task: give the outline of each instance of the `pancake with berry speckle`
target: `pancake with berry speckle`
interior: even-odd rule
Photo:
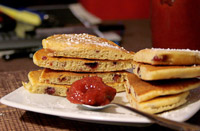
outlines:
[[[44,49],[40,49],[34,54],[33,59],[34,64],[35,64],[40,67],[49,68],[55,70],[76,71],[74,72],[104,72],[115,71],[119,71],[128,69],[132,68],[132,60],[98,60],[74,58],[56,57],[54,57],[48,56],[49,51]]]
[[[43,83],[58,84],[62,84],[71,85],[72,83],[85,77],[91,77],[96,76],[101,77],[104,83],[113,83],[124,82],[126,81],[126,77],[128,72],[126,71],[108,72],[93,73],[85,72],[77,72],[61,71],[53,70],[45,68],[44,70],[43,68],[39,81]]]
[[[178,66],[171,66],[157,65],[157,66],[146,64],[135,62],[133,60],[133,73],[139,77],[140,78],[144,80],[152,81],[153,80],[171,79],[193,78],[200,77],[200,65],[196,65]]]
[[[187,102],[187,98],[190,93],[189,92],[194,89],[199,87],[200,85],[200,79],[196,78],[186,79],[174,79],[168,80],[148,81],[144,81],[140,79],[135,75],[131,73],[127,75],[127,83],[125,87],[126,91],[126,95],[128,99],[131,106],[140,110],[150,113],[158,113],[176,108],[182,105]]]
[[[41,73],[42,75],[42,70],[38,70],[34,71],[30,71],[28,75],[29,83],[23,82],[22,83],[25,89],[32,93],[42,94],[46,94],[58,96],[66,96],[66,92],[71,85],[72,84],[59,84],[47,82],[44,82],[40,81]],[[107,85],[112,87],[116,89],[117,92],[120,92],[125,91],[125,86],[126,82],[118,82],[112,83],[113,82],[109,83],[104,83]]]
[[[199,87],[200,85],[200,79],[196,78],[186,79],[173,79],[167,80],[149,81],[144,81],[140,79],[134,74],[131,74],[131,73],[127,75],[127,81],[128,89],[130,94],[135,97],[135,98],[138,102],[142,102],[147,101],[154,98],[161,96],[172,95],[177,94],[194,89]]]
[[[154,48],[150,49],[144,49],[137,52],[135,54],[133,59],[137,62],[145,63],[153,65],[189,65],[200,64],[200,51],[196,50],[182,49],[167,49]]]

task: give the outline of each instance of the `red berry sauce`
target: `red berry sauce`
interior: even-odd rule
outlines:
[[[105,105],[110,103],[114,98],[116,94],[116,89],[112,88],[113,87],[107,86],[104,82],[103,84],[102,78],[95,76],[93,77],[86,77],[73,83],[71,87],[68,89],[67,94],[67,99],[71,102],[77,104],[84,104],[96,106]]]

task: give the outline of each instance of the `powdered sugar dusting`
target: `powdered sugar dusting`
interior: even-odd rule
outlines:
[[[100,46],[111,47],[111,48],[120,49],[124,50],[124,49],[116,45],[113,45],[108,42],[107,42],[103,39],[102,38],[91,35],[84,33],[82,34],[64,34],[54,35],[50,37],[49,36],[46,40],[48,41],[49,39],[59,41],[57,42],[61,42],[68,45],[75,45],[83,43],[86,44],[92,44]]]
[[[195,50],[185,49],[174,49],[166,48],[168,49],[160,48],[150,48],[154,50],[158,50],[171,51],[182,51],[193,52],[200,53],[200,51],[199,50]]]

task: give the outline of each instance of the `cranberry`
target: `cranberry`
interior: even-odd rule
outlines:
[[[46,78],[45,83],[49,83],[49,79],[47,79]]]
[[[51,87],[47,87],[45,90],[45,94],[46,93],[51,95],[55,93],[55,88]]]
[[[128,94],[131,94],[131,89],[129,87],[128,92]]]
[[[58,81],[61,82],[66,81],[66,77],[61,77],[63,78],[58,78]]]
[[[118,80],[121,76],[122,75],[115,74],[113,78],[113,79],[116,83]]]
[[[42,56],[42,60],[46,60],[48,58],[46,56]]]
[[[95,62],[93,63],[85,63],[86,66],[88,66],[93,69],[96,68],[97,68],[98,64],[99,63]]]
[[[118,62],[113,62],[114,65],[118,64],[116,63]]]
[[[154,56],[153,59],[153,61],[163,61],[163,57]]]
[[[141,76],[141,74],[140,67],[137,68],[137,73],[140,78]]]
[[[140,72],[140,67],[138,67],[137,70],[137,74],[141,73]]]

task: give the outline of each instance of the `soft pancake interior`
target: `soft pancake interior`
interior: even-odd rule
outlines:
[[[47,94],[59,96],[66,96],[66,93],[67,89],[71,86],[65,85],[61,85],[51,84],[43,83],[39,82],[39,78],[41,74],[42,70],[37,70],[39,71],[33,71],[29,72],[28,76],[29,80],[29,83],[24,83],[23,81],[23,85],[29,92],[34,93],[43,94]]]
[[[136,62],[133,62],[133,70],[134,74],[135,74],[139,77],[144,80],[160,80],[167,79],[184,78],[194,78],[199,76],[200,74],[200,65],[184,66],[155,66],[147,64],[140,63]]]
[[[132,68],[132,60],[107,60],[91,59],[75,58],[57,57],[48,56],[49,50],[41,49],[36,52],[35,52],[33,56],[33,63],[40,67],[49,68],[55,70],[61,70],[79,72],[102,72],[119,71],[124,70]]]
[[[135,75],[133,74],[128,74],[127,79],[128,79],[127,84],[129,92],[134,96],[138,102],[141,102],[146,101],[152,99],[156,97],[168,95],[178,94],[196,88],[200,86],[200,79],[196,78],[190,79],[180,79],[164,80],[147,82],[140,79]]]
[[[96,76],[101,77],[104,82],[107,83],[116,83],[125,82],[127,73],[126,71],[110,72],[102,72],[98,73],[90,72],[92,73],[86,72],[77,72],[61,71],[53,70],[45,68],[44,70],[43,68],[40,78],[40,82],[48,83],[59,84],[64,84],[71,85],[72,83],[85,77],[89,77]]]
[[[71,85],[59,84],[52,84],[40,82],[39,81],[40,75],[41,77],[42,70],[36,70],[38,71],[33,71],[29,72],[28,76],[29,80],[29,83],[24,83],[23,81],[23,86],[29,91],[32,93],[47,94],[59,96],[66,96],[66,92],[67,90],[70,86]],[[106,83],[107,85],[112,87],[116,89],[117,92],[121,92],[126,90],[125,89],[126,82],[121,82],[117,83]],[[53,93],[50,91],[54,90],[55,92]]]
[[[160,113],[169,110],[173,109],[182,105],[187,102],[187,96],[189,95],[189,91],[188,91],[181,93],[173,95],[169,95],[160,97],[157,97],[153,99],[143,102],[138,102],[133,95],[129,93],[128,88],[126,91],[126,95],[129,102],[132,107],[143,111],[145,112],[152,113]]]

